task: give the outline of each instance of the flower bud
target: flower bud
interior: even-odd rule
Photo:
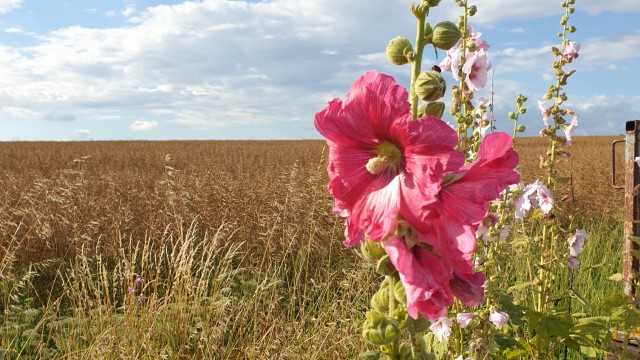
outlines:
[[[433,36],[432,41],[433,45],[442,50],[448,50],[452,48],[459,40],[461,36],[461,33],[457,26],[453,23],[448,21],[443,21],[436,25],[433,31]]]
[[[430,7],[434,7],[438,6],[441,1],[442,0],[422,0],[425,1],[428,5]]]
[[[367,238],[365,238],[365,241],[361,243],[360,249],[363,257],[369,261],[374,262],[378,260],[386,254],[385,250],[379,243],[371,241]]]
[[[441,74],[436,71],[430,71],[428,72],[423,72],[418,76],[414,85],[414,89],[419,98],[423,100],[428,102],[437,100],[443,97],[446,89],[446,84],[444,79]]]
[[[427,116],[433,116],[441,119],[445,109],[445,104],[442,102],[430,102],[420,107],[419,112],[420,117]]]
[[[516,119],[516,115],[515,112],[509,112],[508,115],[509,118],[514,120]]]
[[[467,15],[469,16],[473,16],[475,15],[477,11],[477,7],[474,5],[467,9]]]
[[[431,25],[427,22],[425,22],[424,31],[424,39],[425,45],[427,44],[431,44],[432,40],[433,33],[433,29]]]
[[[366,313],[366,319],[363,328],[363,337],[369,342],[377,346],[389,344],[397,338],[398,334],[398,325],[396,321],[385,316],[379,313],[370,311]]]
[[[376,272],[382,275],[386,276],[390,276],[395,275],[396,271],[395,267],[393,265],[390,260],[388,255],[383,255],[385,256],[381,257],[376,266]]]
[[[372,297],[370,301],[371,308],[376,311],[380,313],[386,313],[389,309],[389,295],[388,284],[385,280],[382,284],[380,288]]]
[[[402,65],[407,64],[409,60],[409,56],[412,56],[413,52],[412,46],[409,40],[401,36],[398,36],[390,41],[386,49],[386,55],[390,62],[396,65]]]
[[[524,125],[519,125],[516,129],[517,132],[524,132],[526,128]]]

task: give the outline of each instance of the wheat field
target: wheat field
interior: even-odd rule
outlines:
[[[153,142],[0,143],[0,322],[0,353],[5,359],[50,358],[79,359],[199,359],[203,358],[238,359],[353,358],[367,346],[359,333],[360,321],[378,276],[353,251],[342,247],[343,222],[331,212],[332,200],[326,189],[326,147],[323,141],[169,141]],[[611,141],[622,137],[577,137],[567,149],[569,154],[559,170],[571,178],[571,183],[557,190],[587,224],[599,230],[586,247],[585,256],[608,262],[585,272],[583,293],[595,298],[616,290],[616,285],[596,286],[592,283],[616,270],[620,263],[622,192],[611,187]],[[539,157],[546,151],[546,139],[520,138],[515,145],[521,159],[520,171],[525,184],[545,175],[538,168]],[[610,243],[612,251],[604,256],[595,249],[602,240]],[[617,167],[622,170],[621,148]],[[616,181],[625,181],[621,172]]]

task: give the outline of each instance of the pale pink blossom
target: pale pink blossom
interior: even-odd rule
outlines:
[[[546,109],[546,104],[542,101],[538,101],[538,105],[542,115],[542,119],[545,126],[549,126],[548,117],[549,117],[549,113],[547,107]]]
[[[439,341],[447,340],[451,334],[451,330],[452,324],[451,320],[445,317],[441,317],[431,324],[430,329],[435,335]]]
[[[476,232],[476,237],[479,238],[484,236],[488,233],[490,229],[496,225],[499,221],[500,220],[498,214],[493,213],[489,212],[490,213],[487,213],[485,217],[480,224]]]
[[[479,108],[479,107],[488,108],[491,106],[491,101],[484,97],[480,97],[478,100],[476,107]]]
[[[448,71],[452,73],[453,78],[457,81],[461,80],[460,79],[459,73],[458,73],[462,54],[458,46],[450,49],[446,51],[446,56],[438,65],[442,71]]]
[[[569,241],[569,255],[572,257],[577,257],[583,250],[584,243],[587,235],[585,231],[580,229],[577,229],[574,234]]]
[[[523,189],[523,193],[514,202],[515,211],[514,215],[516,219],[522,218],[526,212],[530,210],[532,206],[538,206],[543,214],[549,213],[553,206],[554,202],[550,191],[547,186],[538,180],[531,184],[530,184]]]
[[[330,179],[328,187],[335,200],[334,211],[342,216],[348,215],[353,228],[361,230],[373,241],[378,241],[393,232],[397,224],[397,216],[416,217],[411,212],[420,212],[423,205],[435,201],[444,173],[458,169],[464,163],[464,156],[455,150],[457,135],[446,123],[436,117],[426,117],[416,120],[412,119],[406,90],[397,84],[392,77],[371,70],[355,82],[347,94],[345,101],[335,99],[323,110],[315,115],[315,127],[326,138],[329,149],[328,171]],[[420,206],[407,206],[406,197]],[[354,244],[353,238],[347,242]]]
[[[568,260],[568,264],[571,269],[576,270],[579,268],[580,264],[579,260],[578,259],[574,257],[570,257]]]
[[[467,28],[470,35],[470,42],[474,44],[476,48],[476,51],[481,50],[487,51],[490,47],[486,40],[480,39],[480,38],[482,34],[481,32],[475,32],[474,28],[472,26],[468,26]]]
[[[493,311],[489,316],[489,321],[491,321],[496,327],[500,328],[506,324],[509,320],[509,316],[506,312],[498,311]]]
[[[458,313],[456,316],[456,320],[460,326],[462,328],[466,328],[474,317],[474,313]]]
[[[560,53],[565,61],[568,61],[576,58],[580,55],[578,53],[580,49],[580,44],[572,41],[568,41],[563,45],[561,51],[560,49]]]
[[[488,75],[488,71],[491,67],[491,65],[487,58],[485,50],[481,49],[480,50],[471,54],[466,60],[462,68],[463,73],[467,75],[465,82],[470,90],[474,92],[479,90],[486,85]]]
[[[553,206],[554,202],[550,191],[546,185],[541,185],[537,190],[537,199],[540,209],[543,214],[548,214],[551,210]]]
[[[567,123],[563,128],[563,132],[564,131],[567,144],[570,144],[572,139],[572,133],[575,127],[577,127],[579,122],[579,117],[578,115],[574,115],[568,125]]]

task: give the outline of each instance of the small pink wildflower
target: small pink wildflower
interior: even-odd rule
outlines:
[[[429,329],[435,334],[439,341],[447,340],[451,334],[451,330],[452,324],[451,320],[445,317],[442,317],[432,323]]]
[[[579,268],[580,264],[579,260],[578,259],[574,257],[570,257],[568,260],[568,264],[571,269],[576,270]]]
[[[474,317],[474,313],[458,313],[456,316],[456,320],[459,324],[461,328],[466,328]]]
[[[509,316],[506,312],[498,311],[494,311],[490,314],[489,318],[489,322],[490,320],[496,327],[500,328],[506,324],[509,320]]]
[[[575,127],[577,127],[579,122],[579,117],[578,115],[574,115],[569,123],[563,127],[563,130],[565,134],[566,142],[570,145],[572,138],[572,133]]]
[[[135,282],[137,285],[141,285],[143,281],[142,277],[141,276],[137,276],[135,280]]]
[[[548,117],[549,117],[549,113],[546,107],[546,104],[542,101],[538,101],[538,105],[542,115],[542,119],[545,126],[549,126]]]
[[[578,53],[580,49],[580,44],[572,41],[569,41],[565,43],[560,51],[560,53],[565,61],[569,61],[578,57],[579,55]]]
[[[491,65],[487,58],[485,50],[481,49],[478,51],[473,53],[470,57],[466,59],[465,63],[462,68],[463,73],[467,74],[465,82],[470,90],[474,92],[478,91],[486,85],[488,71],[491,67]]]
[[[133,294],[135,291],[135,287],[134,285],[130,285],[129,287],[128,285],[128,290],[129,294]]]
[[[574,235],[570,238],[569,243],[569,253],[571,257],[577,257],[583,250],[584,243],[587,235],[585,231],[580,229],[577,229]]]

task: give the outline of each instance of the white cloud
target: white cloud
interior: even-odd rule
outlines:
[[[86,129],[77,129],[72,132],[72,133],[70,137],[70,140],[75,141],[85,141],[90,139],[91,131]]]
[[[3,30],[7,33],[23,33],[23,30],[19,28],[15,27],[10,27]]]
[[[134,5],[128,4],[122,12],[122,15],[125,17],[130,17],[136,10]]]
[[[133,131],[147,131],[157,127],[158,123],[156,121],[136,120],[131,124],[130,129]]]
[[[21,6],[22,2],[22,0],[0,0],[0,13],[6,13],[12,10]]]

